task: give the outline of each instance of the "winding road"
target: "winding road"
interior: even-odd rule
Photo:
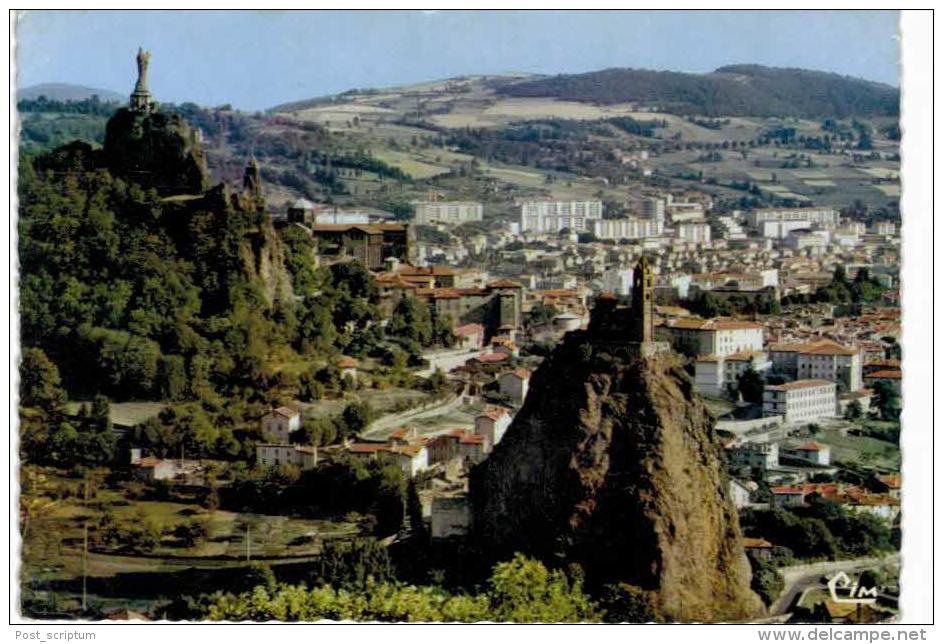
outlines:
[[[881,558],[877,557],[806,564],[779,568],[785,582],[784,590],[770,608],[770,615],[779,615],[788,612],[793,606],[797,598],[806,589],[820,584],[820,580],[823,575],[843,571],[847,573],[860,571],[877,566],[893,563],[900,565],[900,553]]]

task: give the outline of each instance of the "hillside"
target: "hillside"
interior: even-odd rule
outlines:
[[[89,99],[96,94],[102,102],[123,102],[126,97],[113,91],[100,88],[95,88],[65,83],[43,83],[18,89],[17,100],[35,100],[43,96],[52,101],[81,101]]]
[[[259,382],[268,354],[292,341],[283,320],[294,308],[289,276],[284,266],[284,247],[253,194],[233,192],[222,184],[209,190],[202,148],[192,128],[182,119],[153,110],[123,108],[110,119],[103,150],[78,141],[34,157],[21,157],[19,180],[19,232],[21,332],[24,346],[41,349],[55,362],[70,393],[84,395],[103,393],[115,399],[138,399],[199,397],[219,386]]]
[[[891,116],[899,114],[899,89],[890,86],[827,72],[787,68],[773,68],[756,65],[733,65],[720,68],[709,74],[697,74],[624,68],[616,68],[580,74],[566,74],[505,84],[498,88],[498,93],[515,97],[543,97],[604,104],[631,103],[677,113],[716,116],[793,116],[807,118],[870,116]]]

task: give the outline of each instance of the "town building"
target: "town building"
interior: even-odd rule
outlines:
[[[369,224],[371,220],[371,216],[367,213],[355,212],[342,212],[334,211],[315,213],[313,223],[317,225],[327,224],[332,225],[350,225]]]
[[[813,224],[819,224],[825,227],[833,227],[838,225],[840,221],[840,214],[837,208],[824,207],[826,208],[776,208],[758,209],[745,213],[745,220],[747,225],[758,230],[764,222],[775,222],[796,221],[807,222],[807,227]]]
[[[309,227],[317,246],[317,253],[320,260],[328,262],[354,259],[370,270],[383,270],[386,259],[391,257],[403,262],[408,262],[410,245],[408,224],[380,223],[382,224],[316,224]]]
[[[731,477],[729,484],[729,493],[735,508],[739,510],[748,506],[750,502],[751,493],[748,487],[743,483],[737,479]]]
[[[864,377],[864,381],[868,387],[873,389],[876,384],[880,382],[884,382],[888,383],[897,395],[901,395],[901,388],[902,372],[898,369],[887,369],[872,372]]]
[[[345,356],[339,359],[337,363],[341,378],[350,378],[353,382],[357,382],[359,362],[356,358]]]
[[[421,225],[447,224],[458,225],[475,221],[481,221],[483,217],[483,208],[482,203],[466,201],[417,201],[412,203],[415,210],[414,222]]]
[[[137,480],[148,483],[160,480],[173,480],[177,475],[177,468],[171,459],[162,459],[154,457],[143,457],[131,462],[132,477]]]
[[[698,356],[695,360],[695,383],[699,392],[703,395],[717,397],[725,395],[730,387],[736,388],[741,375],[749,369],[762,373],[768,371],[770,364],[765,352],[759,351],[741,351],[727,356],[705,355]]]
[[[386,455],[393,459],[407,477],[412,478],[429,467],[429,457],[428,450],[424,444],[412,443],[350,443],[345,446],[346,452],[352,456],[366,458],[376,458],[381,455]]]
[[[790,486],[779,486],[771,488],[771,507],[795,507],[807,505],[815,498],[832,502],[854,513],[867,513],[889,522],[895,521],[900,511],[900,500],[885,493],[876,493],[857,486],[831,482],[832,483],[806,483]]]
[[[484,344],[485,334],[485,329],[483,325],[475,323],[469,323],[456,326],[452,329],[457,341],[457,348],[469,350],[477,350],[482,348]]]
[[[499,387],[500,393],[508,396],[512,404],[516,406],[521,406],[526,398],[531,374],[528,369],[520,368],[513,371],[502,374],[499,378]]]
[[[283,406],[277,408],[266,414],[261,419],[261,426],[263,435],[269,438],[275,443],[286,444],[290,442],[290,437],[291,433],[300,429],[302,420],[301,413],[289,407]]]
[[[711,240],[711,229],[708,224],[700,222],[692,222],[690,223],[682,223],[675,226],[676,238],[689,243],[700,244],[709,243]]]
[[[768,560],[772,557],[773,544],[766,539],[750,537],[743,537],[742,539],[744,550],[747,554],[752,556],[757,559]]]
[[[651,197],[643,200],[641,211],[643,217],[656,223],[657,228],[659,235],[663,229],[666,215],[665,199]]]
[[[658,223],[654,220],[635,218],[626,218],[622,219],[605,219],[593,221],[591,231],[599,239],[619,240],[624,239],[638,239],[658,236],[662,232],[658,227]]]
[[[665,322],[659,326],[659,335],[669,342],[676,351],[687,354],[723,357],[746,351],[763,351],[763,325],[755,322],[726,319],[704,319],[691,317]]]
[[[836,383],[824,380],[801,380],[779,385],[768,385],[764,388],[763,401],[763,416],[782,415],[784,422],[811,422],[836,415]]]
[[[877,235],[890,236],[894,236],[896,233],[896,226],[894,222],[888,221],[877,221],[874,225],[874,230]]]
[[[601,201],[533,201],[520,204],[520,233],[530,232],[541,233],[556,233],[566,229],[577,233],[591,231],[591,221],[602,219],[603,206]]]
[[[264,443],[256,445],[256,455],[257,463],[266,469],[286,465],[294,465],[303,471],[313,469],[318,466],[318,450],[316,446]]]
[[[772,371],[791,379],[823,379],[841,383],[844,391],[859,391],[864,383],[862,375],[862,354],[859,348],[849,348],[828,339],[822,339],[809,343],[778,343],[770,346],[769,351]]]
[[[484,437],[484,449],[485,453],[490,453],[495,446],[500,442],[512,421],[512,417],[506,409],[497,407],[493,407],[482,412],[475,417],[475,433],[480,436]]]
[[[783,449],[783,455],[809,462],[815,465],[819,465],[826,466],[830,464],[830,446],[814,441],[810,441],[800,445]]]
[[[456,459],[468,464],[477,464],[485,458],[485,436],[477,434],[470,430],[458,428],[438,435],[428,440],[427,444],[429,464],[447,463]]]
[[[779,464],[779,448],[778,443],[756,443],[748,442],[729,448],[727,452],[729,464],[733,467],[746,467],[763,470],[775,469]]]

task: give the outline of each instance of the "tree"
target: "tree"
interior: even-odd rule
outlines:
[[[441,315],[435,306],[430,306],[432,331],[431,338],[433,343],[448,348],[454,345],[456,338],[453,332],[454,324],[450,315]]]
[[[848,420],[855,420],[860,419],[863,414],[862,404],[856,399],[850,402],[845,409],[844,418]]]
[[[558,313],[558,311],[553,305],[549,304],[537,303],[528,311],[523,315],[523,322],[525,327],[532,328],[542,326],[549,324]]]
[[[738,378],[738,391],[745,401],[755,404],[762,403],[765,381],[762,375],[754,369],[751,364]]]
[[[511,561],[497,564],[494,568],[490,580],[490,599],[495,621],[523,622],[528,623],[538,622],[551,623],[597,620],[599,616],[598,608],[582,591],[582,578],[569,579],[563,571],[557,570],[550,571],[541,563],[517,554]]]
[[[771,562],[761,558],[755,557],[750,557],[750,561],[752,570],[751,587],[761,598],[768,607],[779,597],[785,586],[785,582],[783,577],[776,566]]]
[[[369,404],[365,401],[356,401],[348,404],[343,411],[341,417],[347,435],[356,434],[364,430],[373,421],[373,411]]]
[[[404,291],[403,296],[393,311],[387,326],[387,331],[391,336],[414,341],[423,346],[429,346],[433,333],[433,329],[429,310],[429,306],[408,294]]]
[[[66,395],[61,386],[61,380],[58,368],[46,355],[42,349],[33,347],[24,350],[20,368],[20,405],[27,407],[37,407],[50,411],[59,411],[66,401]]]
[[[655,609],[653,599],[650,592],[645,591],[639,587],[624,583],[605,585],[600,601],[600,607],[604,612],[603,621],[609,623],[646,623],[660,621],[658,613]]]
[[[901,406],[900,402],[900,398],[894,387],[890,382],[883,380],[877,380],[872,387],[876,400],[876,405],[883,420],[895,420],[899,419]]]
[[[601,619],[601,611],[582,590],[582,583],[577,574],[571,579],[561,571],[548,571],[542,563],[516,555],[513,560],[496,565],[484,591],[475,595],[451,594],[439,588],[424,586],[408,586],[400,582],[369,579],[352,588],[324,584],[312,587],[278,584],[273,587],[263,585],[239,594],[218,592],[201,598],[192,604],[193,616],[216,620],[246,620],[315,621],[321,619],[368,621],[447,622],[503,621],[508,622],[595,622]],[[383,560],[375,556],[372,545],[363,555],[355,555],[354,577],[358,577],[368,563]],[[350,568],[345,564],[337,567],[345,575]]]
[[[186,366],[184,357],[179,355],[165,355],[161,357],[159,367],[159,376],[161,392],[162,397],[168,400],[176,401],[181,400],[186,396],[188,387],[187,383]]]

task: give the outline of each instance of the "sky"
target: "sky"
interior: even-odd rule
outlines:
[[[150,88],[157,100],[176,103],[191,101],[208,107],[228,103],[246,110],[265,109],[284,102],[338,93],[353,88],[393,86],[464,75],[521,72],[549,74],[585,72],[612,67],[630,67],[705,73],[725,64],[744,63],[823,70],[899,85],[898,13],[894,11],[261,11],[56,11],[22,11],[16,26],[18,87],[50,82],[74,83],[129,94],[136,78],[135,56],[139,45],[151,51]]]

